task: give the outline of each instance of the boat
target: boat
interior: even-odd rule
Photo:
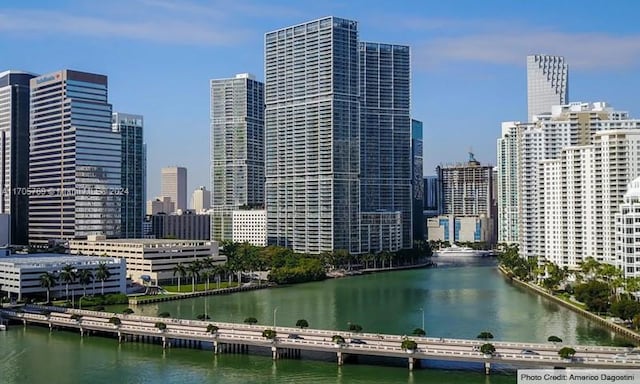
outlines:
[[[462,246],[458,246],[455,244],[447,248],[442,248],[434,253],[434,256],[447,257],[480,257],[487,256],[491,253],[489,251],[481,250],[477,250],[467,247]]]

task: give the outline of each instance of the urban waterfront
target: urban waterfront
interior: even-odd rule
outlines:
[[[566,343],[620,345],[626,340],[562,307],[509,284],[496,270],[494,260],[486,259],[455,265],[439,260],[439,268],[384,273],[222,296],[215,296],[136,307],[136,313],[149,315],[167,311],[174,317],[192,318],[205,312],[215,321],[240,321],[249,316],[257,317],[260,324],[273,325],[274,312],[278,326],[292,326],[300,318],[307,319],[313,328],[346,329],[350,322],[360,324],[366,332],[410,333],[412,329],[421,326],[423,307],[426,330],[430,336],[473,338],[482,330],[490,330],[498,340],[544,342],[551,333],[562,337]],[[374,382],[505,383],[515,382],[515,377],[508,367],[499,368],[489,379],[485,378],[480,365],[425,362],[426,368],[409,373],[404,363],[396,362],[398,367],[349,363],[339,368],[332,358],[272,361],[267,355],[215,355],[210,351],[174,348],[165,352],[157,345],[126,343],[119,345],[114,339],[95,337],[82,338],[73,332],[49,332],[43,328],[12,326],[8,332],[0,333],[0,370],[3,383],[44,383],[54,379],[52,373],[61,379],[56,382],[97,382],[180,383],[203,382],[225,383],[296,382],[331,383]]]

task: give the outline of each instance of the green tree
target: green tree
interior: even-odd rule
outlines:
[[[79,283],[83,286],[83,295],[86,296],[86,287],[93,282],[93,273],[88,269],[80,269],[78,273],[78,279]]]
[[[187,268],[188,273],[192,280],[192,292],[195,292],[195,287],[196,281],[199,277],[200,272],[202,268],[201,263],[197,260],[195,260],[189,264]]]
[[[575,349],[574,349],[570,347],[562,347],[558,352],[558,354],[561,358],[566,359],[570,359],[574,356],[576,352]]]
[[[254,317],[246,317],[244,321],[245,324],[249,324],[252,325],[257,324],[258,320]]]
[[[579,301],[585,304],[589,311],[601,313],[609,311],[610,305],[610,290],[609,285],[605,282],[594,280],[590,280],[585,283],[576,286],[574,292],[574,297]]]
[[[421,328],[415,328],[412,333],[413,335],[417,336],[422,337],[426,336],[426,331]]]
[[[121,323],[121,319],[117,317],[114,316],[109,319],[109,323],[113,324],[117,326],[119,326]]]
[[[635,301],[630,299],[624,299],[619,301],[615,301],[611,306],[611,313],[615,316],[620,318],[624,320],[632,320],[635,316],[640,314],[640,302]]]
[[[111,273],[109,270],[108,266],[104,262],[100,262],[98,266],[96,271],[95,276],[96,279],[101,281],[101,295],[104,295],[104,285],[105,281],[109,279],[111,277]]]
[[[57,277],[55,274],[48,272],[44,272],[44,273],[40,275],[39,279],[40,283],[41,286],[46,289],[47,297],[47,303],[50,303],[50,290],[57,285]]]
[[[178,275],[178,290],[180,293],[180,289],[181,279],[187,276],[187,270],[185,266],[181,263],[178,263],[173,269],[173,276],[174,276]]]
[[[553,335],[551,336],[549,336],[547,340],[548,342],[557,343],[561,343],[562,341],[562,339],[557,336]]]
[[[485,340],[493,339],[494,337],[491,332],[485,331],[484,331],[479,334],[478,334],[476,338],[481,339],[487,341]]]
[[[480,348],[480,352],[486,355],[488,355],[492,356],[495,352],[496,350],[494,345],[490,343],[484,343]]]
[[[273,340],[275,339],[277,334],[275,330],[270,329],[266,329],[262,332],[262,336],[268,339]]]
[[[303,319],[298,319],[296,323],[296,327],[298,327],[302,329],[310,327],[309,326],[309,324],[307,320]]]
[[[417,348],[417,344],[415,341],[405,337],[402,341],[401,344],[401,348],[402,350],[411,351],[415,351]]]
[[[333,336],[332,337],[332,342],[333,342],[338,345],[342,345],[345,344],[345,339],[340,335],[335,335]]]
[[[170,313],[168,312],[162,312],[158,314],[158,317],[164,318],[168,318],[171,317]]]
[[[360,333],[363,329],[362,325],[350,323],[348,326],[348,330],[355,333]]]
[[[166,330],[167,326],[165,323],[161,322],[157,322],[154,324],[155,328],[160,329],[158,330],[162,331]]]
[[[128,315],[133,314],[135,311],[133,309],[129,308],[125,308],[122,312],[123,314]]]
[[[58,276],[60,281],[65,282],[65,296],[68,301],[69,295],[69,284],[75,283],[76,277],[76,271],[74,267],[69,264],[63,265],[63,267]]]

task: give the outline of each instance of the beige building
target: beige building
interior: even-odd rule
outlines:
[[[483,242],[490,243],[494,237],[493,228],[493,219],[483,215],[479,216],[466,216],[443,215],[427,219],[427,225],[428,241],[447,241],[451,243],[466,242]]]
[[[197,213],[201,213],[211,208],[211,192],[207,190],[204,186],[199,186],[192,194],[192,202],[193,210]]]
[[[208,240],[145,239],[106,239],[102,236],[89,236],[87,240],[74,240],[69,242],[70,254],[76,254],[118,257],[126,259],[127,277],[134,281],[141,282],[145,279],[149,279],[153,282],[165,282],[174,278],[174,267],[180,263],[187,265],[195,260],[201,260],[211,257],[215,262],[222,263],[226,261],[225,257],[219,255],[217,242]]]
[[[166,167],[161,169],[161,195],[170,197],[171,201],[175,203],[175,210],[187,210],[187,168],[174,166],[172,167]],[[167,213],[173,213],[171,212],[164,212]]]

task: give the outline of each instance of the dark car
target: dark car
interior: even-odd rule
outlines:
[[[287,338],[290,339],[300,339],[300,340],[304,339],[304,338],[297,334],[289,334]]]
[[[350,342],[352,344],[367,344],[366,342],[360,339],[351,339]]]

